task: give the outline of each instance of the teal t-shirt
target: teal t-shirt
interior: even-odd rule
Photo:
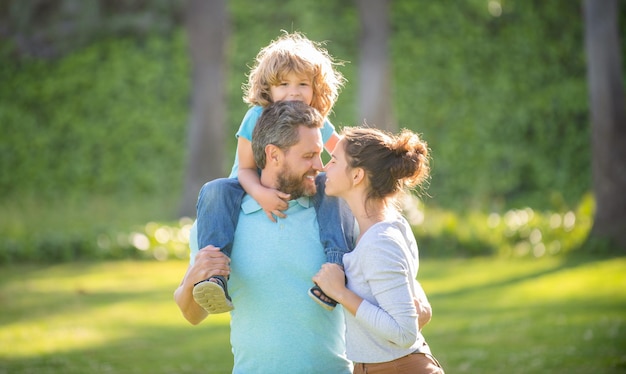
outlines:
[[[231,313],[231,343],[234,359],[233,373],[273,374],[278,373],[320,373],[347,374],[352,372],[352,365],[345,355],[345,323],[342,307],[338,306],[331,312],[324,309],[314,302],[307,293],[312,284],[312,276],[317,273],[326,259],[319,237],[318,225],[315,210],[310,199],[306,197],[290,201],[286,219],[278,218],[275,223],[268,219],[258,203],[247,194],[243,201],[233,244],[231,273],[227,286],[235,308]],[[191,265],[198,251],[195,222],[190,233]]]
[[[306,294],[312,285],[312,277],[326,260],[320,240],[315,210],[309,198],[290,201],[286,219],[277,218],[276,223],[270,221],[255,200],[246,194],[243,201],[233,246],[230,278],[228,282],[228,288],[235,309],[231,312],[231,344],[235,362],[233,372],[237,374],[316,373],[348,374],[352,372],[352,366],[345,354],[345,325],[342,307],[338,305],[332,313],[322,308]],[[190,238],[191,264],[198,250],[194,224]]]
[[[258,119],[261,115],[264,107],[258,106],[252,106],[247,112],[243,119],[239,129],[236,134],[236,137],[242,137],[250,141],[252,140],[252,133]],[[322,138],[324,143],[325,144],[332,135],[335,130],[333,125],[326,119],[324,125],[321,129]],[[238,166],[239,162],[237,153],[235,153],[235,159],[229,178],[236,178],[237,176]]]

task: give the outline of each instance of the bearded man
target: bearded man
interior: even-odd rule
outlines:
[[[326,259],[320,237],[314,202],[323,198],[324,176],[319,174],[323,167],[321,156],[324,147],[320,131],[324,118],[313,108],[299,101],[283,101],[272,104],[264,110],[253,132],[252,147],[256,163],[261,170],[260,179],[262,185],[291,195],[284,218],[276,217],[276,222],[269,221],[261,207],[249,194],[243,197],[230,258],[211,245],[199,250],[191,235],[192,258],[186,274],[175,293],[175,300],[187,321],[196,325],[208,316],[208,312],[194,301],[193,288],[196,283],[215,275],[229,277],[228,286],[233,308],[231,312],[231,342],[234,359],[233,373],[351,373],[352,366],[345,356],[344,324],[341,306],[330,312],[318,306],[307,294],[312,279]],[[208,337],[205,349],[211,349],[211,341]]]

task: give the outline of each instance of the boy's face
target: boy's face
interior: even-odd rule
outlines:
[[[270,85],[270,92],[273,102],[282,101],[301,101],[308,105],[311,104],[313,97],[313,89],[311,80],[307,77],[298,75],[294,72],[289,72],[281,77],[281,81],[276,85]]]

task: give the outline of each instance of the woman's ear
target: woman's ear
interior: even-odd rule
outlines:
[[[363,168],[357,167],[352,170],[352,180],[353,186],[357,185],[363,181],[365,177],[365,172]]]

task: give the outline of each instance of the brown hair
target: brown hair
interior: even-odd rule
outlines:
[[[419,186],[429,177],[430,170],[429,165],[429,152],[427,144],[415,133],[406,129],[395,135],[374,128],[354,127],[345,127],[342,132],[348,165],[353,168],[363,168],[370,183],[370,189],[367,194],[367,200],[373,199],[380,200],[393,196],[399,192]]]
[[[320,44],[310,40],[298,32],[291,33],[284,32],[284,34],[264,48],[257,54],[254,65],[248,77],[248,82],[242,86],[244,92],[243,101],[251,105],[268,106],[272,101],[270,93],[270,86],[279,84],[284,75],[293,72],[310,78],[312,82],[313,98],[310,105],[316,109],[325,117],[330,113],[338,97],[339,92],[345,81],[343,75],[335,69],[335,65],[339,65]]]

